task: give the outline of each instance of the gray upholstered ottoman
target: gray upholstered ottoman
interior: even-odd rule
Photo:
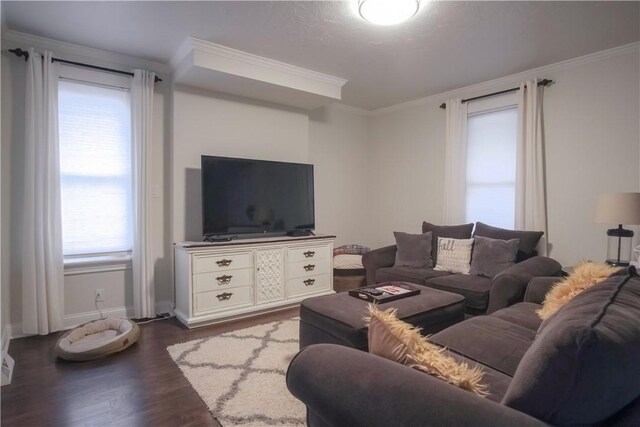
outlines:
[[[300,349],[312,344],[329,343],[342,345],[366,351],[368,348],[367,329],[364,325],[364,317],[368,315],[368,302],[351,296],[347,292],[311,298],[303,301],[300,308]],[[424,335],[433,334],[456,323],[464,320],[465,304],[465,298],[458,294],[428,288],[418,285],[410,284],[421,289],[421,294],[378,305],[383,310],[392,307],[397,308],[398,318],[421,328]]]

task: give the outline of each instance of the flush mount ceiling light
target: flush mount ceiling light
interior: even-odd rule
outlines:
[[[420,4],[420,0],[358,0],[358,13],[363,19],[371,23],[379,25],[394,25],[405,21],[412,17],[418,12]]]

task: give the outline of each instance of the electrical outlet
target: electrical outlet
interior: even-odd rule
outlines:
[[[95,294],[95,301],[98,302],[103,302],[104,300],[104,290],[102,289],[96,289]]]

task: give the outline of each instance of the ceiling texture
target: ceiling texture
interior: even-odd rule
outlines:
[[[420,13],[405,23],[390,27],[375,26],[358,18],[353,11],[353,1],[311,1],[113,2],[32,2],[2,1],[2,14],[9,29],[129,55],[166,64],[189,35],[229,47],[349,80],[343,89],[343,103],[372,110],[516,73],[640,40],[640,2],[583,1],[555,2],[485,2],[423,1]]]

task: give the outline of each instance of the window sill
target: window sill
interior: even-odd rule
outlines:
[[[64,261],[64,275],[75,275],[127,270],[132,268],[132,256],[129,254],[115,254],[111,255],[107,255],[65,258]]]

